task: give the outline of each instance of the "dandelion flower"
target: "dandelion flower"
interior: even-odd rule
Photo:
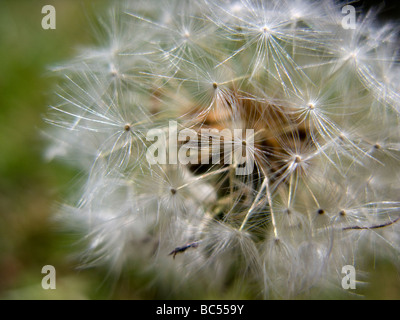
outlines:
[[[87,178],[74,203],[63,206],[57,216],[62,224],[74,231],[80,231],[86,248],[81,255],[82,267],[103,265],[116,274],[135,265],[154,270],[169,287],[175,285],[166,278],[180,279],[178,288],[195,282],[200,286],[220,290],[239,282],[251,289],[253,297],[288,298],[341,288],[342,266],[353,265],[363,280],[366,256],[378,253],[398,265],[400,254],[400,139],[399,122],[400,102],[398,82],[400,72],[396,23],[378,24],[373,10],[357,15],[354,28],[344,28],[341,4],[327,0],[319,2],[309,0],[283,1],[240,0],[164,1],[147,0],[114,4],[100,22],[99,45],[85,50],[71,61],[53,68],[62,79],[45,121],[52,125],[47,134],[53,141],[46,156],[76,159]]]

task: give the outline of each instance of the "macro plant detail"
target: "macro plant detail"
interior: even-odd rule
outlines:
[[[52,68],[61,80],[46,119],[51,125],[46,132],[52,142],[46,153],[47,158],[62,158],[85,173],[86,182],[79,191],[76,203],[62,206],[57,216],[63,226],[75,232],[81,232],[86,248],[82,254],[82,266],[105,265],[115,273],[135,265],[159,271],[160,277],[173,277],[181,285],[192,280],[221,288],[239,279],[250,286],[257,296],[285,298],[308,293],[314,288],[340,287],[342,266],[352,264],[357,270],[365,267],[365,257],[379,255],[399,264],[400,222],[400,155],[399,114],[400,110],[397,24],[376,22],[374,10],[358,15],[355,29],[343,29],[341,5],[335,2],[305,0],[285,1],[240,0],[154,1],[114,2],[107,15],[99,18],[98,45],[82,50],[73,60]],[[166,147],[165,163],[149,162],[149,157],[159,157],[161,153],[156,147]],[[179,147],[179,153],[192,161],[171,161],[174,156],[171,146]],[[252,163],[251,171],[239,175],[237,169],[244,165]],[[167,139],[163,142],[148,132],[161,133]],[[176,136],[183,132],[191,132],[177,141]],[[178,125],[171,130],[172,120]]]

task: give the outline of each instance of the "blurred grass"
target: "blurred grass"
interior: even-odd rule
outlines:
[[[40,129],[45,126],[41,118],[49,102],[49,94],[54,86],[54,80],[46,75],[46,69],[49,65],[73,57],[77,45],[86,45],[92,42],[89,24],[95,10],[101,11],[105,1],[73,0],[65,1],[61,0],[9,1],[1,0],[0,5],[0,219],[0,299],[141,299],[183,297],[183,293],[170,296],[167,289],[146,288],[153,275],[131,271],[129,284],[120,281],[114,286],[103,281],[106,276],[105,271],[97,270],[76,271],[76,262],[68,259],[71,249],[71,238],[60,233],[50,221],[57,200],[62,202],[71,190],[71,182],[79,173],[58,163],[46,163],[42,157],[45,145],[40,136]],[[395,269],[389,264],[377,263],[371,284],[365,292],[365,297],[373,299],[400,299],[400,278]],[[57,30],[42,30],[41,25],[41,8],[46,4],[54,5],[57,13]],[[42,276],[41,268],[48,264],[55,266],[57,273],[57,290],[42,290],[41,285]],[[232,299],[250,297],[244,293],[238,297],[229,292],[223,295],[197,296],[193,291],[188,298]]]
[[[73,55],[77,45],[91,42],[88,20],[94,7],[89,1],[0,1],[0,202],[0,298],[11,299],[39,299],[54,298],[69,299],[97,297],[91,293],[91,288],[97,282],[86,275],[82,276],[74,271],[74,264],[65,259],[68,254],[67,238],[56,231],[49,218],[54,210],[54,204],[67,194],[67,187],[72,179],[77,173],[56,163],[44,163],[42,156],[45,145],[40,136],[40,129],[44,127],[42,116],[45,111],[54,80],[47,75],[47,69],[50,65],[68,58]],[[58,289],[46,291],[41,288],[41,267],[47,264],[56,266]],[[42,15],[41,10],[45,4],[52,4],[56,9],[56,30],[43,30],[41,26]],[[96,6],[101,7],[101,1],[96,1]]]

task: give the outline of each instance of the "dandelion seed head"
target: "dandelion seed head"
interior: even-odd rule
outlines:
[[[52,69],[62,78],[45,120],[53,127],[43,134],[53,142],[45,154],[49,160],[59,156],[86,173],[87,181],[78,192],[76,203],[63,206],[57,216],[64,226],[81,233],[84,246],[81,262],[85,266],[106,266],[112,272],[118,273],[134,264],[152,270],[172,288],[171,279],[179,279],[179,287],[194,283],[223,290],[239,280],[253,288],[254,297],[292,298],[319,289],[326,290],[340,286],[341,267],[352,261],[359,268],[366,267],[363,258],[378,253],[394,262],[399,255],[400,219],[399,64],[397,35],[398,23],[376,23],[374,11],[358,14],[356,29],[343,29],[340,3],[328,0],[318,3],[306,0],[286,1],[239,0],[163,1],[149,0],[114,4],[106,16],[99,19],[98,44],[83,50],[74,59]],[[242,175],[237,171],[247,164],[254,165],[250,173]],[[151,157],[166,161],[149,163]]]

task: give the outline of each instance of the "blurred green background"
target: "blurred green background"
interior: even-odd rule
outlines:
[[[93,272],[79,272],[75,270],[76,262],[69,260],[71,238],[60,233],[50,219],[56,208],[56,202],[62,202],[71,190],[71,182],[79,173],[56,162],[46,163],[43,158],[44,143],[39,131],[45,127],[42,117],[45,112],[55,84],[48,71],[49,66],[73,56],[77,46],[92,42],[89,22],[92,16],[92,12],[102,7],[104,1],[47,0],[13,1],[0,0],[0,7],[0,251],[0,299],[73,299],[106,298],[98,289],[101,278]],[[41,268],[48,263],[56,268],[57,290],[43,290],[41,286]],[[41,12],[43,5],[53,5],[56,9],[56,30],[42,30],[41,21],[44,16]]]
[[[74,180],[80,173],[57,162],[46,163],[43,158],[45,144],[40,135],[40,130],[46,127],[42,119],[47,107],[55,82],[48,74],[47,69],[50,65],[67,59],[73,56],[78,46],[93,43],[90,21],[94,19],[95,13],[104,10],[105,1],[65,0],[6,1],[0,0],[0,299],[143,299],[184,297],[181,295],[164,297],[162,289],[146,289],[152,275],[131,275],[129,284],[119,281],[107,281],[107,270],[76,270],[77,262],[69,258],[73,250],[71,236],[60,233],[50,218],[55,211],[57,202],[63,202],[74,189]],[[362,291],[366,298],[377,299],[400,299],[400,277],[394,267],[387,263],[370,261],[374,269],[370,285]],[[41,286],[42,277],[41,268],[48,264],[53,265],[57,272],[57,290],[43,290]],[[48,3],[56,8],[56,30],[43,30],[41,26],[42,17],[41,8]],[[201,298],[247,298],[247,296],[231,296],[228,291],[224,296],[197,296]],[[196,298],[192,291],[190,298]]]

